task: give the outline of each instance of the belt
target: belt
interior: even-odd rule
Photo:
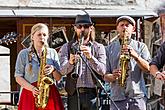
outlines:
[[[79,87],[78,90],[79,93],[96,93],[96,89],[94,88],[81,87]]]

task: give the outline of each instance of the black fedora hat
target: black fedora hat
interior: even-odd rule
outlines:
[[[73,25],[86,24],[92,25],[93,24],[91,19],[89,15],[87,14],[83,14],[85,15],[77,15],[75,20],[75,24]]]

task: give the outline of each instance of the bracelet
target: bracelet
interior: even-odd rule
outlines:
[[[156,78],[157,76],[157,75],[161,73],[160,71],[157,71],[155,75]]]

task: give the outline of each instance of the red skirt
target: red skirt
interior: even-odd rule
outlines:
[[[18,110],[64,110],[64,108],[61,97],[55,85],[51,85],[50,87],[50,91],[49,98],[47,106],[43,109],[36,108],[35,101],[35,99],[31,91],[28,90],[23,88],[20,98],[19,104],[18,106]],[[37,86],[36,85],[37,83],[36,82],[31,85]]]

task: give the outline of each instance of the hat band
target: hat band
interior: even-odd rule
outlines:
[[[78,20],[80,21],[76,21],[75,24],[92,24],[92,22],[85,20]]]

